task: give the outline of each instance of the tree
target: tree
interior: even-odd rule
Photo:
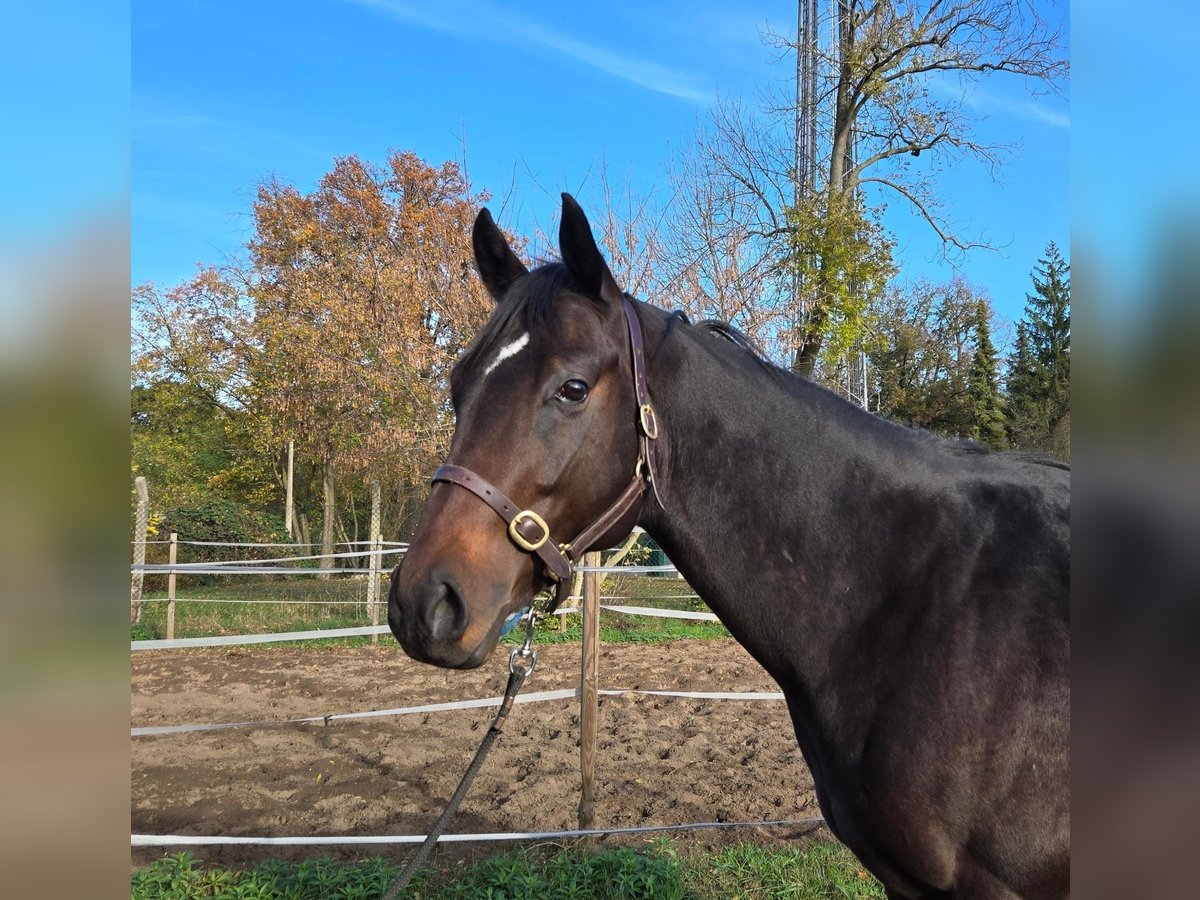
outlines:
[[[1036,293],[1027,296],[1026,315],[1029,323],[1028,332],[1034,357],[1044,382],[1041,388],[1047,397],[1059,403],[1069,398],[1070,376],[1070,291],[1069,268],[1055,242],[1049,241],[1044,256],[1031,275]]]
[[[131,457],[139,472],[150,480],[155,515],[166,516],[169,511],[191,509],[215,497],[238,506],[250,520],[252,510],[264,510],[277,498],[270,463],[259,454],[254,439],[254,416],[246,403],[249,393],[248,368],[255,349],[249,339],[253,310],[230,270],[201,266],[196,275],[164,293],[150,282],[135,288],[132,299],[131,422]]]
[[[880,414],[952,437],[977,437],[987,440],[980,431],[984,426],[975,398],[984,392],[986,363],[990,356],[992,382],[995,386],[995,350],[991,343],[987,304],[966,280],[958,277],[940,286],[919,281],[905,290],[892,290],[876,309],[873,336],[868,339],[869,355],[878,389]]]
[[[967,386],[972,423],[968,433],[970,437],[985,444],[994,449],[1002,449],[1006,443],[1005,418],[997,368],[997,353],[991,339],[988,305],[982,299],[978,304],[976,327],[976,345],[971,367],[968,373]]]
[[[670,254],[676,266],[671,278],[674,304],[696,319],[710,318],[727,321],[741,329],[768,355],[784,366],[790,365],[789,340],[793,308],[786,236],[787,162],[765,120],[753,116],[737,101],[723,100],[710,111],[709,125],[696,130],[690,153],[674,163],[675,200],[671,211]]]
[[[411,153],[391,153],[385,167],[372,166],[355,157],[341,158],[309,195],[275,180],[260,186],[254,209],[256,231],[249,245],[253,263],[254,336],[258,349],[251,370],[261,440],[267,452],[295,440],[297,455],[319,462],[321,469],[323,551],[331,553],[336,533],[339,490],[355,491],[368,473],[390,485],[404,508],[447,449],[452,425],[446,387],[450,365],[490,313],[491,304],[474,273],[469,233],[479,201],[456,163],[433,168]]]
[[[830,334],[845,342],[867,331],[861,312],[890,272],[890,251],[868,196],[902,201],[932,228],[949,252],[983,245],[982,237],[965,235],[947,216],[937,192],[937,175],[946,167],[972,158],[994,172],[1007,148],[979,142],[962,97],[971,81],[1000,72],[1023,76],[1031,86],[1056,90],[1068,71],[1059,28],[1044,21],[1032,5],[1001,0],[928,0],[912,4],[889,1],[835,0],[826,21],[813,20],[792,36],[770,35],[776,45],[797,53],[798,72],[814,54],[818,63],[809,76],[798,77],[796,97],[770,102],[765,113],[755,114],[737,102],[721,101],[696,148],[700,161],[692,166],[705,180],[685,179],[681,191],[685,208],[702,207],[709,192],[719,197],[722,219],[715,228],[695,228],[705,219],[680,215],[694,259],[726,247],[732,234],[746,237],[735,245],[746,260],[740,268],[770,282],[766,305],[775,309],[787,293],[790,363],[796,371],[811,375]],[[808,140],[819,161],[813,169],[799,149]],[[831,30],[837,35],[826,47],[815,37]]]
[[[1017,341],[1008,364],[1007,387],[1009,413],[1007,427],[1011,445],[1046,451],[1066,460],[1070,455],[1070,420],[1071,398],[1070,375],[1070,295],[1069,266],[1052,240],[1031,275],[1035,293],[1026,295],[1025,315],[1018,325]]]
[[[378,477],[385,486],[384,516],[392,529],[402,531],[423,497],[429,473],[446,452],[452,427],[447,382],[450,367],[492,308],[475,274],[469,233],[480,200],[453,162],[434,168],[409,153],[392,153],[382,168],[352,157],[340,159],[310,194],[274,180],[259,187],[248,258],[243,264],[201,268],[197,275],[165,293],[149,283],[134,290],[133,439],[135,463],[155,481],[154,499],[191,504],[212,495],[259,508],[276,503],[282,492],[287,443],[296,441],[296,539],[307,543],[310,517],[321,522],[322,542],[328,552],[339,534],[357,536],[359,505],[367,502],[364,480]]]

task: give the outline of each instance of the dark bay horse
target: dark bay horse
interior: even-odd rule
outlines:
[[[764,363],[729,327],[697,325],[623,296],[599,252],[581,208],[564,194],[559,262],[526,271],[485,209],[474,224],[475,261],[497,309],[450,378],[457,421],[453,444],[389,594],[389,625],[408,655],[448,668],[478,666],[493,652],[503,621],[556,577],[554,553],[574,557],[587,546],[557,548],[553,541],[583,533],[591,546],[608,546],[641,523],[734,636],[780,684],[828,826],[897,897],[1055,898],[1069,896],[1069,471],[1055,462],[945,441],[874,417],[818,386]]]

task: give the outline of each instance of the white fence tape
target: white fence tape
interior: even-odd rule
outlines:
[[[181,638],[170,640],[140,640],[131,642],[131,649],[135,651],[190,648],[283,642],[360,636],[389,633],[388,626],[364,626],[362,627],[248,635],[229,635],[209,637]],[[720,622],[715,614],[696,611],[675,610],[601,604],[601,608],[610,611],[639,616]],[[557,610],[556,614],[563,615],[581,612],[578,607]],[[190,602],[206,602],[198,600]]]
[[[140,640],[131,642],[131,647],[134,651],[239,645],[362,636],[389,633],[389,626],[363,626],[359,627],[251,635],[234,635],[188,638],[180,638],[169,640]]]
[[[592,836],[657,833],[709,829],[813,826],[825,823],[823,817],[815,816],[801,819],[727,822],[706,822],[682,824],[620,827],[616,828],[531,832],[516,832],[461,834],[444,834],[438,837],[439,843],[535,840],[553,840]],[[287,836],[275,837],[243,836],[226,837],[216,836],[131,834],[131,847],[251,845],[286,846],[396,844],[416,844],[425,841],[426,835],[405,835]]]
[[[225,598],[195,598],[175,597],[175,603],[199,603],[255,605],[284,605],[347,606],[369,606],[368,600],[363,599],[287,599],[283,600],[271,599]],[[169,603],[169,598],[165,597],[158,598],[143,598],[142,603]],[[379,603],[386,602],[380,599]]]
[[[664,609],[643,607],[601,604],[601,609],[625,614],[653,617],[683,619],[703,621],[719,622],[718,616],[710,612]]]
[[[602,695],[619,695],[634,694],[689,699],[744,700],[757,701],[781,701],[785,699],[783,692],[715,692],[629,689],[625,690],[608,690],[602,689],[598,692]]]
[[[456,701],[390,709],[314,716],[283,720],[268,720],[233,723],[165,726],[132,728],[130,737],[139,737],[256,727],[322,723],[327,724],[336,721],[365,718],[493,707],[499,707],[502,697]],[[514,703],[529,703],[576,698],[579,694],[579,689],[562,689],[522,694],[515,698]]]
[[[222,565],[203,563],[182,564],[188,567],[183,569],[179,564],[173,567],[168,564],[139,566],[131,567],[132,571],[158,575],[173,573],[187,575],[291,575],[295,576],[365,574],[376,572],[380,574],[390,574],[389,570],[358,567],[352,568],[293,568],[278,566],[257,566],[246,564],[246,561],[236,561],[235,563]]]
[[[280,557],[257,560],[217,560],[205,562],[166,564],[131,564],[131,571],[166,573],[173,571],[186,574],[200,568],[246,565],[255,566],[271,563],[308,561],[341,558],[354,558],[368,556],[380,556],[404,553],[407,548],[401,547],[374,550],[349,551],[326,554]]]
[[[180,545],[252,548],[258,547],[269,548],[302,548],[323,546],[319,543],[269,543],[247,542],[229,542],[186,540],[179,540],[175,543]],[[336,542],[334,546],[360,546],[369,545],[376,542],[366,540],[358,541]],[[172,543],[168,540],[149,540],[141,542],[135,540],[130,543],[135,546],[140,543],[149,545],[156,544],[166,545]],[[385,546],[409,547],[408,542],[386,541],[381,539],[378,543]]]
[[[599,573],[612,575],[617,574],[667,574],[678,575],[678,569],[673,565],[644,566],[635,565],[623,566],[585,566],[581,565],[573,567],[575,572],[594,573]]]
[[[182,638],[171,640],[140,640],[131,642],[131,649],[135,651],[190,648],[283,642],[360,636],[389,633],[388,626],[364,626],[362,627],[248,635],[229,635],[209,637]],[[600,609],[631,615],[719,622],[716,614],[704,612],[602,604]],[[564,615],[582,612],[577,606],[557,610],[555,614]],[[272,601],[286,603],[297,601]],[[201,600],[187,602],[207,602]],[[321,603],[328,601],[311,601]]]
[[[346,720],[496,707],[500,705],[502,697],[447,702],[378,710],[310,716],[301,718],[224,723],[131,727],[131,737],[146,737],[247,728],[293,725],[324,724]],[[687,699],[717,700],[782,701],[785,696],[779,692],[715,692],[629,689],[601,689],[598,694],[605,696],[643,695]],[[579,698],[578,687],[522,694],[517,696],[514,702],[520,704]]]

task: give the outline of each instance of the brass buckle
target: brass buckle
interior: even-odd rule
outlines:
[[[549,539],[549,531],[547,523],[536,513],[531,510],[524,510],[517,513],[509,524],[508,530],[510,538],[521,548],[532,553],[540,549]],[[535,542],[530,542],[516,530],[523,519],[527,519],[535,523],[542,531],[540,538]]]
[[[658,436],[658,425],[655,411],[650,403],[645,403],[639,409],[639,417],[641,428],[648,439],[655,440]]]

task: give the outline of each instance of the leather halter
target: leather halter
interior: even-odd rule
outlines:
[[[532,509],[521,509],[499,489],[469,469],[454,465],[443,465],[435,471],[432,481],[455,484],[472,492],[494,510],[507,525],[509,538],[521,550],[535,555],[545,564],[547,577],[557,584],[554,597],[547,609],[547,613],[554,612],[570,590],[574,566],[592,544],[624,517],[649,487],[654,487],[657,473],[655,442],[659,435],[658,421],[647,391],[643,335],[634,305],[627,296],[622,301],[630,341],[633,379],[638,412],[639,453],[631,482],[607,510],[570,542],[558,543],[551,538],[549,525]]]

